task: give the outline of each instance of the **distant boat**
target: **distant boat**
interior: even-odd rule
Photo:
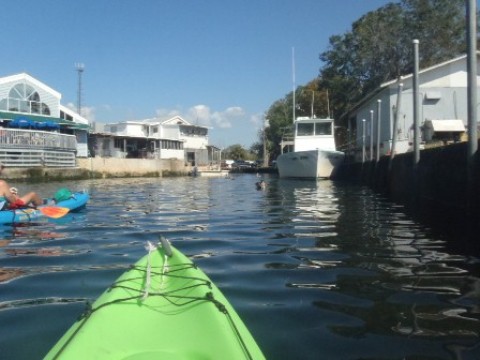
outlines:
[[[344,161],[345,153],[336,150],[334,134],[334,120],[330,118],[330,109],[327,90],[326,95],[328,114],[328,118],[316,118],[314,111],[315,90],[312,90],[311,117],[296,117],[295,113],[296,105],[295,95],[296,91],[295,80],[295,73],[294,50],[292,47],[293,92],[292,90],[293,110],[293,129],[294,133],[293,150],[292,152],[283,153],[277,157],[276,164],[280,178],[307,178],[311,179],[322,178],[330,178],[335,169]]]
[[[280,178],[330,178],[334,170],[344,161],[345,153],[336,150],[334,135],[334,120],[329,118],[299,117],[294,121],[294,151],[282,154],[277,159],[277,166]]]

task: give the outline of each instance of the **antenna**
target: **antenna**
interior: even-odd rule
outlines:
[[[81,115],[82,103],[82,74],[84,70],[85,67],[83,63],[75,63],[75,67],[78,73],[78,81],[77,100],[77,112],[80,116]]]

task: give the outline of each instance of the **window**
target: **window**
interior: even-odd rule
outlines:
[[[316,123],[315,126],[315,135],[332,135],[332,123],[328,122],[329,123]]]
[[[314,134],[314,124],[312,123],[298,123],[297,128],[297,136],[310,136]]]
[[[65,119],[63,120],[68,120],[73,121],[73,117],[71,115],[67,114],[63,111],[60,111],[60,118]]]
[[[9,96],[11,104],[18,111],[28,113],[39,113],[39,103],[40,97],[33,87],[25,83],[20,83],[13,86],[9,93]]]
[[[32,86],[25,83],[18,83],[11,88],[9,92],[8,98],[0,100],[0,109],[4,110],[36,114],[50,115],[50,109],[46,104],[41,102],[40,95]]]
[[[183,143],[178,141],[166,140],[162,140],[160,145],[161,149],[169,149],[182,150],[183,148]]]
[[[122,149],[123,147],[123,139],[116,139],[118,138],[114,139],[114,148],[118,149]]]
[[[44,104],[46,103],[41,103],[41,113],[44,115],[51,115],[50,109],[49,109],[48,105]]]

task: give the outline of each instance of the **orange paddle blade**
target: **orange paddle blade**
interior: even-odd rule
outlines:
[[[38,208],[41,212],[44,215],[51,218],[58,218],[62,217],[67,214],[70,210],[70,209],[63,207],[49,206],[46,206]]]

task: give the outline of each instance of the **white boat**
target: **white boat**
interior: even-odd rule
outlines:
[[[344,161],[345,153],[336,150],[334,135],[334,120],[329,118],[324,119],[312,117],[298,117],[294,123],[294,151],[282,154],[276,158],[279,175],[282,178],[330,178],[335,169]]]

